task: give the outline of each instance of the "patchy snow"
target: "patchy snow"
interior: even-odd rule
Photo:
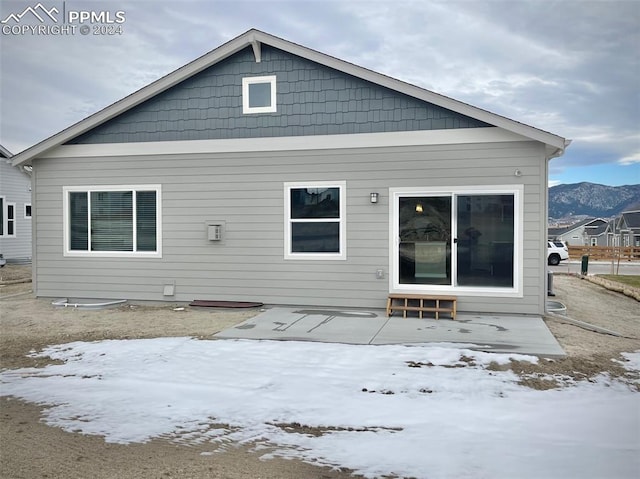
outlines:
[[[265,458],[276,455],[323,465],[350,468],[369,478],[392,475],[434,479],[441,478],[637,478],[640,470],[640,395],[628,385],[601,375],[593,382],[580,382],[561,389],[538,391],[517,385],[518,377],[510,371],[494,371],[484,368],[491,362],[508,363],[511,359],[537,361],[534,357],[477,352],[448,345],[402,346],[360,346],[322,343],[230,340],[205,341],[188,338],[163,338],[159,339],[80,342],[51,347],[38,355],[61,360],[63,364],[1,372],[1,394],[51,406],[43,411],[47,423],[69,431],[101,435],[110,443],[144,442],[161,435],[182,443],[208,443],[212,452],[233,440],[252,444],[259,450],[269,445]],[[640,367],[640,352],[625,354],[627,369]]]

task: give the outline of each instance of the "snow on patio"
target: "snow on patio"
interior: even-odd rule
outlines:
[[[102,435],[106,441],[120,443],[143,442],[162,435],[181,443],[210,443],[212,452],[236,441],[249,443],[271,455],[296,458],[315,464],[350,468],[369,478],[390,475],[424,478],[636,478],[640,470],[640,395],[627,384],[603,376],[550,391],[532,390],[517,384],[518,377],[511,372],[485,369],[490,362],[507,363],[512,359],[538,361],[533,357],[478,352],[442,344],[423,346],[360,346],[322,343],[232,340],[207,341],[190,338],[163,338],[159,339],[80,342],[50,347],[41,354],[64,362],[44,367],[0,372],[1,396],[13,396],[52,407],[43,410],[45,423],[73,432]],[[640,352],[626,354],[628,370],[640,371]]]

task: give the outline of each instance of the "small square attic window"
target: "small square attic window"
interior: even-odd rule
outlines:
[[[276,75],[272,76],[250,77],[243,78],[242,83],[243,105],[243,114],[276,112]]]

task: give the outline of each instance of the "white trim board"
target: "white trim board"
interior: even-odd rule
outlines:
[[[533,141],[531,139],[496,127],[478,128],[400,132],[348,134],[280,137],[204,140],[191,140],[150,142],[61,145],[43,154],[42,158],[67,158],[109,156],[134,156],[178,154],[220,153],[274,151],[290,151],[411,146],[465,144]]]

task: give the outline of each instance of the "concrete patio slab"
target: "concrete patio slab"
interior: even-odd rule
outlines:
[[[387,321],[387,317],[380,311],[351,311],[319,309],[291,308],[276,307],[267,310],[244,322],[215,335],[220,338],[290,340],[329,342],[337,342],[351,344],[370,344]]]
[[[469,349],[481,350],[489,352],[516,353],[557,358],[567,356],[540,316],[490,316],[460,313],[456,320],[443,320],[391,317],[385,326],[370,344],[406,344],[432,342],[463,343],[471,343],[475,345]]]
[[[388,318],[383,310],[343,310],[320,308],[297,308],[273,307],[240,324],[216,334],[216,338],[237,339],[289,340],[381,345],[392,344],[450,343],[471,349],[491,352],[524,354],[552,358],[566,357],[565,353],[540,316],[520,316],[459,314],[457,320],[453,320],[410,317],[406,318],[395,316]]]

